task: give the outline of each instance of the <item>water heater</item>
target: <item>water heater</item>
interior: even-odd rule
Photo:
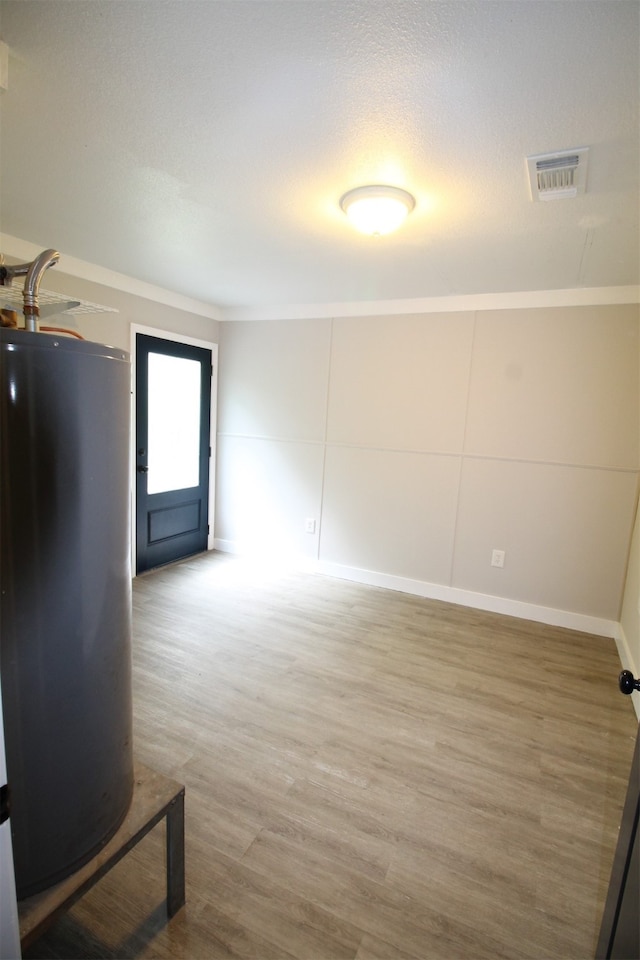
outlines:
[[[11,796],[11,824],[18,898],[29,896],[64,878],[89,860],[110,839],[127,813],[133,789],[131,684],[130,477],[129,471],[130,357],[121,350],[86,341],[25,330],[0,328],[0,672],[4,710],[7,772]]]

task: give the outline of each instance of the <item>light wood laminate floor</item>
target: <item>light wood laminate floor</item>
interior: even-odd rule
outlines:
[[[158,827],[29,951],[28,958],[64,957],[251,958],[255,960],[493,960],[500,957],[568,960],[593,957],[638,726],[632,706],[617,690],[618,661],[614,641],[319,576],[263,569],[223,555],[209,554],[140,577],[134,583],[134,748],[139,761],[186,784],[187,907],[167,923],[165,911],[163,834]]]

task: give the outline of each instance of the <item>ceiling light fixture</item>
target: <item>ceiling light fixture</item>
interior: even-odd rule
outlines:
[[[375,236],[385,235],[398,228],[415,205],[415,199],[411,194],[401,188],[379,185],[357,187],[347,192],[340,200],[340,206],[354,226],[363,233]]]

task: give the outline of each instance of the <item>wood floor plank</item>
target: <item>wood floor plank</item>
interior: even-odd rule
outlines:
[[[209,554],[138,577],[134,583],[134,739],[138,760],[185,784],[187,906],[168,922],[164,910],[164,837],[157,828],[26,954],[26,959],[97,957],[271,960],[583,960],[594,952],[638,725],[631,704],[617,691],[618,657],[612,640],[324,577]]]

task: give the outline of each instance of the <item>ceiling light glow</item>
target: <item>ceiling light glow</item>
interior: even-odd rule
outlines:
[[[415,206],[415,198],[405,190],[393,186],[372,185],[359,187],[349,191],[340,199],[340,206],[354,226],[361,232],[374,236],[385,235],[397,229]]]

